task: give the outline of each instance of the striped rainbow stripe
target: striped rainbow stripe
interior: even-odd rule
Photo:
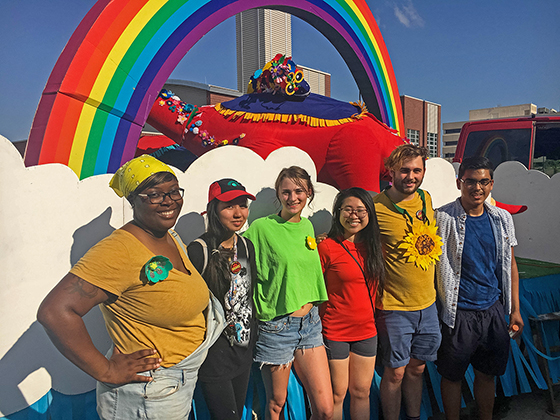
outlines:
[[[402,111],[396,82],[390,59],[379,29],[365,0],[99,0],[88,13],[75,31],[53,69],[41,98],[29,137],[25,160],[26,166],[56,162],[68,165],[83,179],[91,175],[114,172],[125,162],[133,157],[142,128],[159,91],[175,67],[190,48],[210,30],[226,19],[249,8],[264,7],[283,10],[301,18],[311,24],[330,40],[349,66],[369,109],[380,116],[383,122],[401,132],[403,127]]]

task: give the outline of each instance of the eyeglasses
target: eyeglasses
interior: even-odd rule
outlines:
[[[356,209],[349,207],[344,207],[346,208],[341,208],[339,209],[343,215],[345,217],[349,217],[353,214],[356,214],[357,217],[361,219],[365,218],[368,214],[368,210],[367,209],[359,208],[361,209]]]
[[[482,188],[483,188],[489,185],[492,181],[492,179],[485,178],[481,180],[471,179],[472,178],[468,178],[466,179],[460,179],[461,182],[465,184],[467,188],[475,188],[479,183]]]
[[[136,194],[141,197],[145,197],[149,199],[152,204],[161,204],[168,195],[172,201],[177,201],[183,198],[184,194],[184,188],[178,188],[167,193],[158,192],[148,193],[149,194],[140,193]]]

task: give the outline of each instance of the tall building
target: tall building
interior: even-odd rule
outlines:
[[[411,143],[428,148],[430,157],[436,157],[440,155],[440,137],[441,115],[441,105],[431,102],[405,95],[400,96],[403,111],[404,127],[404,133]]]
[[[277,10],[261,9],[250,9],[236,15],[237,65],[237,87],[240,92],[245,93],[250,78],[256,70],[263,68],[266,63],[280,53],[292,57],[291,26],[291,15]],[[304,77],[310,86],[311,92],[323,95],[330,96],[330,74],[300,65],[301,58],[294,57],[294,61],[304,72]]]
[[[291,34],[291,15],[280,11],[265,9],[250,9],[236,15],[237,66],[237,87],[240,92],[245,92],[250,78],[256,70],[260,69],[278,53],[290,56],[292,55]]]

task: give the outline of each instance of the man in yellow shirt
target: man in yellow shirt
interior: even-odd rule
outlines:
[[[381,360],[385,367],[380,388],[381,401],[385,420],[398,420],[400,412],[402,392],[408,420],[419,419],[422,395],[423,373],[426,361],[435,361],[441,338],[437,310],[435,305],[436,293],[434,285],[434,260],[441,252],[441,239],[437,236],[430,194],[419,188],[424,178],[427,149],[408,144],[397,147],[386,160],[385,165],[392,177],[392,186],[377,195],[374,200],[380,230],[386,270],[385,288],[377,303],[378,311],[376,316]]]

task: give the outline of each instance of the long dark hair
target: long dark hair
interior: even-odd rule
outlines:
[[[220,245],[228,236],[230,232],[223,225],[220,220],[217,207],[219,203],[219,199],[214,199],[207,204],[207,230],[203,237],[208,247],[208,262],[205,270],[203,276],[209,288],[216,297],[224,304],[225,296],[230,287],[231,281],[231,274],[229,264],[234,255],[233,250],[224,249],[220,249]]]
[[[364,243],[367,254],[365,260],[364,269],[366,276],[366,282],[372,291],[377,287],[379,294],[383,293],[385,274],[379,228],[374,205],[372,198],[368,192],[361,188],[354,187],[342,191],[337,194],[333,206],[331,228],[327,236],[339,242],[343,236],[345,231],[340,221],[341,206],[346,198],[355,197],[362,201],[368,213],[369,221],[367,225],[358,234],[361,241]]]

